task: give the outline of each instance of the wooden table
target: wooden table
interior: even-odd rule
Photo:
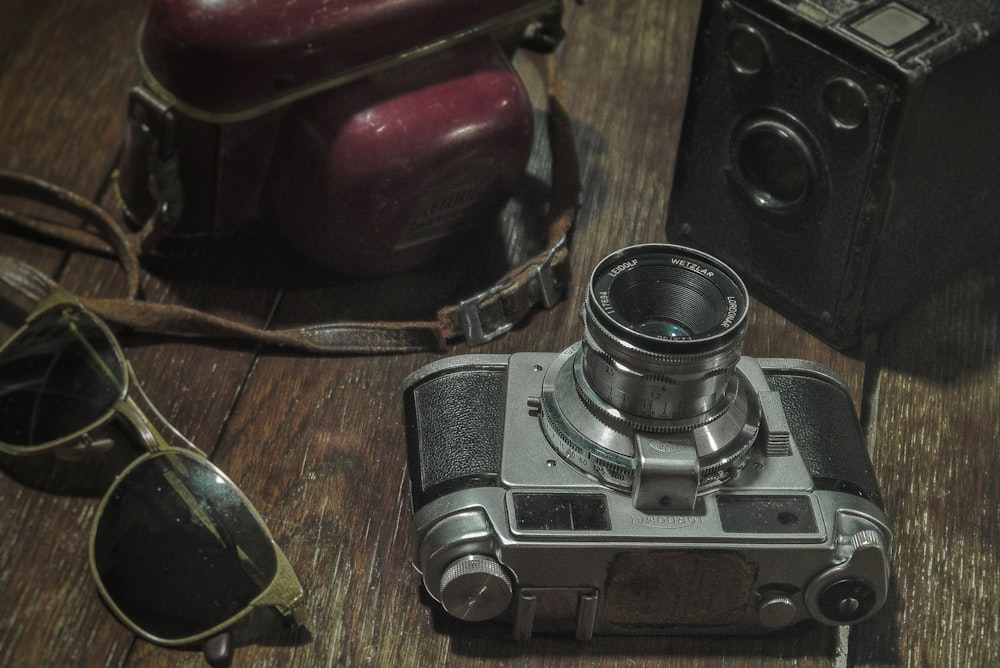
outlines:
[[[548,636],[517,644],[500,624],[469,625],[453,622],[430,605],[410,562],[412,527],[401,412],[401,384],[407,374],[441,354],[318,358],[237,343],[189,341],[126,331],[121,340],[152,402],[239,484],[257,506],[293,564],[308,594],[305,631],[273,634],[235,650],[236,665],[555,665],[678,666],[846,665],[1000,666],[999,411],[1000,263],[994,259],[934,292],[881,337],[868,360],[840,354],[755,302],[745,354],[809,359],[831,367],[845,378],[869,420],[870,449],[895,528],[893,586],[888,604],[875,618],[848,631],[809,624],[761,638],[599,637],[588,643]],[[568,39],[559,54],[568,107],[578,132],[584,195],[573,247],[574,282],[568,299],[487,346],[481,352],[559,351],[580,337],[578,310],[584,277],[602,256],[626,244],[664,241],[664,222],[687,84],[697,1],[628,0],[567,7]],[[121,149],[126,91],[138,79],[134,59],[135,32],[145,3],[6,0],[0,19],[0,167],[37,175],[109,203],[108,179]],[[136,639],[103,606],[87,569],[88,532],[101,492],[98,479],[49,463],[25,470],[5,460],[0,482],[0,665],[199,665],[201,653],[161,648]],[[425,317],[470,291],[461,271],[438,266],[381,280],[353,280],[330,275],[303,263],[264,229],[233,241],[171,244],[168,253],[147,263],[143,281],[148,300],[190,305],[258,325],[276,326],[344,319]],[[111,261],[6,234],[0,238],[1,251],[31,262],[82,295],[121,295],[121,276]],[[0,301],[0,334],[6,336],[23,320],[23,308]],[[448,354],[468,351],[459,343]]]

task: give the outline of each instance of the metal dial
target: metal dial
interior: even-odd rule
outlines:
[[[452,562],[444,572],[440,584],[439,599],[449,614],[465,621],[482,621],[496,617],[508,608],[512,597],[512,584],[502,565],[496,560],[490,557],[481,555],[470,555]]]

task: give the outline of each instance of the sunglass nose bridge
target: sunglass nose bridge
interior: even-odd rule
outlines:
[[[157,419],[159,426],[165,429],[178,442],[189,449],[204,456],[204,452],[196,446],[167,420],[149,398],[136,377],[133,368],[128,363],[127,371],[131,389],[136,397],[140,398],[146,410],[145,412],[133,397],[127,395],[118,405],[118,412],[133,428],[141,440],[143,445],[148,452],[156,452],[171,447],[162,434],[147,416],[147,411]]]
[[[114,442],[111,438],[101,437],[94,438],[89,433],[83,435],[75,442],[58,447],[55,451],[55,456],[62,460],[73,461],[87,459],[98,456],[104,455],[114,447]]]
[[[120,416],[131,428],[145,450],[151,453],[156,452],[170,447],[161,434],[134,400],[130,396],[119,402],[117,409]],[[145,395],[137,385],[133,384],[147,404],[153,409],[153,413],[165,423],[169,425],[148,401]]]

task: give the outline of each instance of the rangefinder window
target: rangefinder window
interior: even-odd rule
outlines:
[[[558,531],[610,531],[611,526],[606,497],[600,494],[514,493],[513,498],[517,528],[521,530]]]
[[[811,503],[808,497],[760,496],[720,494],[717,501],[723,531],[730,533],[810,534],[817,532],[817,526]]]

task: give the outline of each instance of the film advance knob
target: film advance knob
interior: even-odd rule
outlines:
[[[510,579],[499,562],[491,557],[479,555],[470,555],[452,562],[447,568],[441,578],[439,590],[439,599],[448,613],[457,618],[467,621],[482,621],[496,617],[507,608],[512,598],[512,585]]]

